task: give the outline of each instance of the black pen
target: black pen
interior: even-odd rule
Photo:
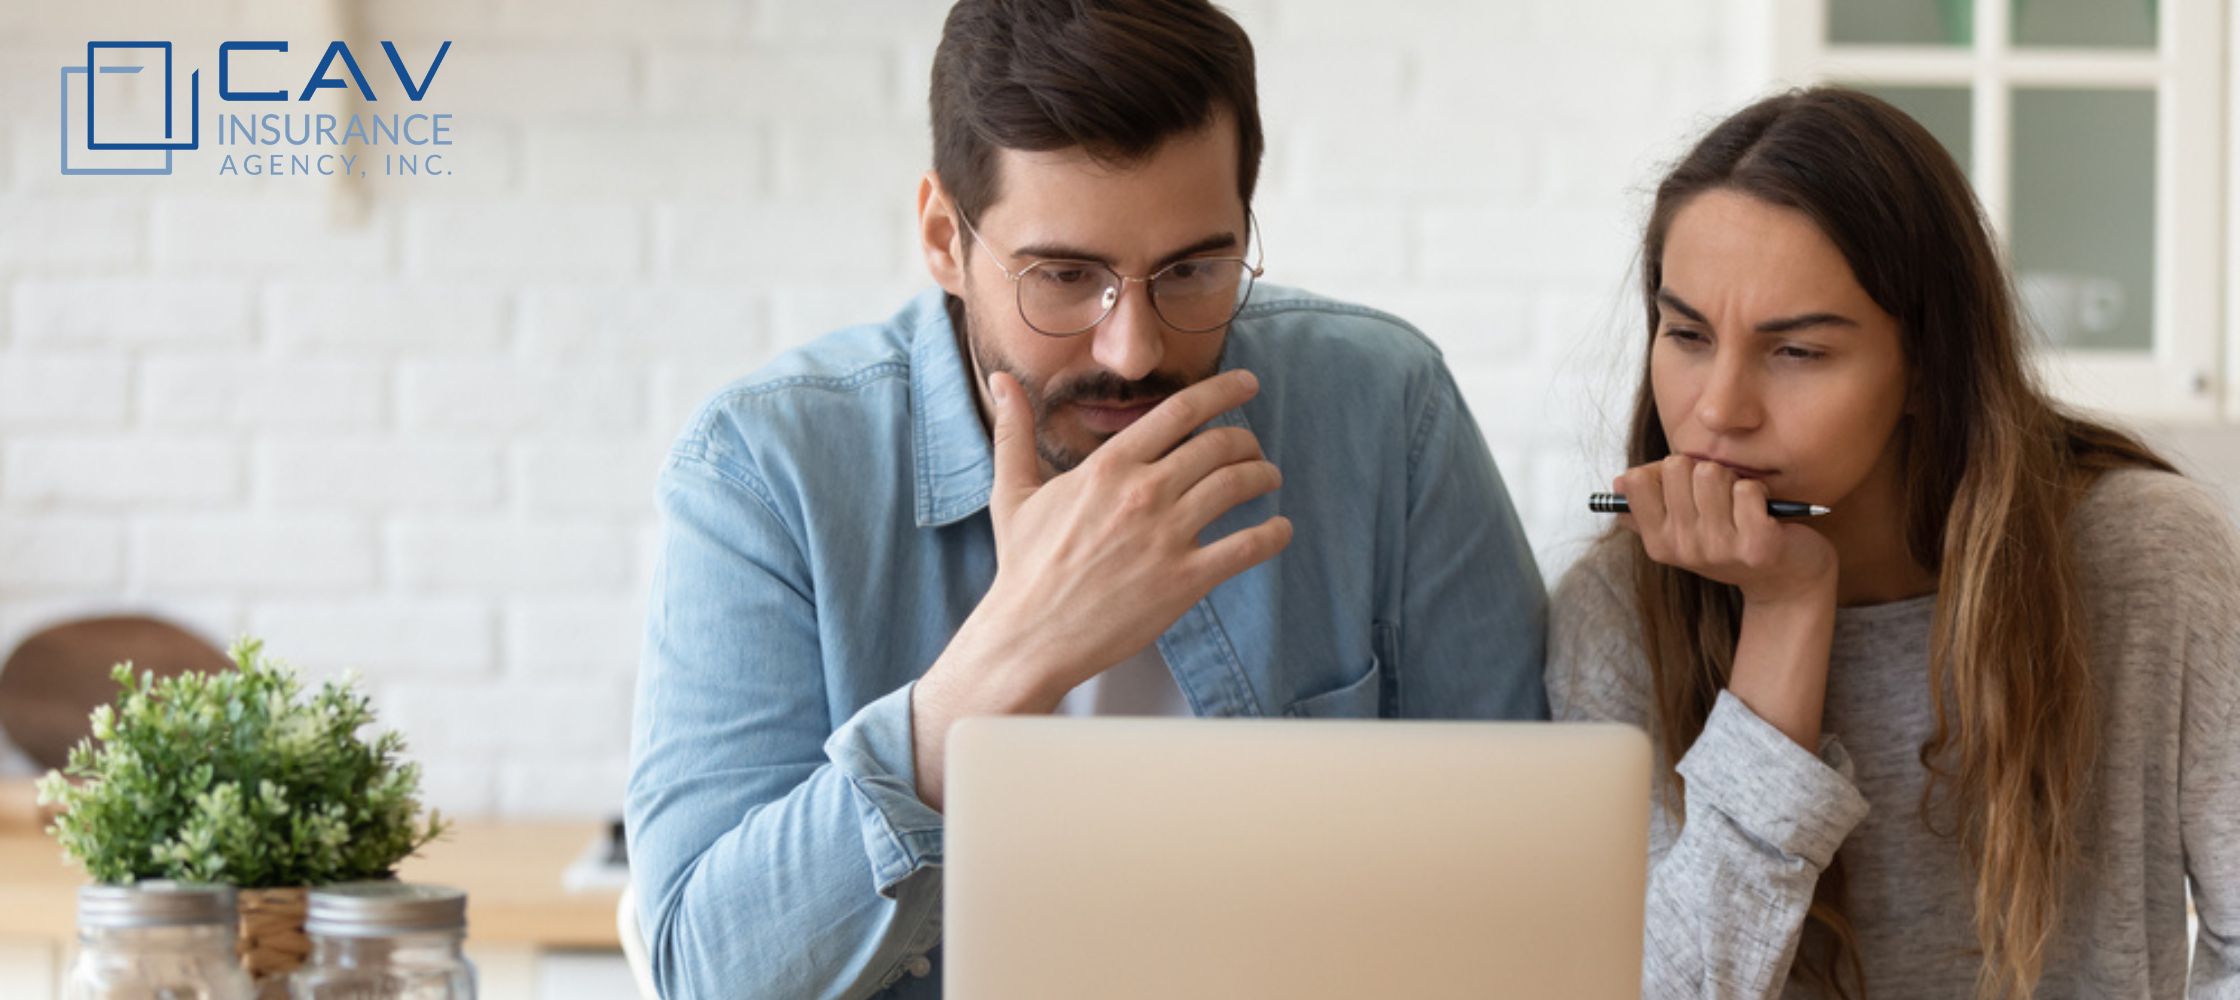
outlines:
[[[1832,513],[1831,509],[1824,506],[1784,500],[1768,500],[1767,507],[1769,515],[1778,518],[1815,517]],[[1628,498],[1622,494],[1599,492],[1590,495],[1589,510],[1597,513],[1616,514],[1629,513]]]

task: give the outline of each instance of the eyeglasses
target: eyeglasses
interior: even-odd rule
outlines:
[[[1264,273],[1264,267],[1239,257],[1190,257],[1178,260],[1144,277],[1123,275],[1102,262],[1058,259],[1037,259],[1015,272],[1004,266],[999,253],[982,238],[969,219],[960,218],[967,231],[1015,286],[1018,309],[1027,326],[1046,336],[1067,337],[1090,331],[1111,314],[1130,282],[1146,285],[1154,311],[1166,325],[1185,333],[1206,333],[1222,328],[1240,311],[1248,297],[1253,281]],[[1248,240],[1255,227],[1248,213]]]

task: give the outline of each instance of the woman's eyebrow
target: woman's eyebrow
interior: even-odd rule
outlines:
[[[1673,309],[1692,321],[1699,323],[1709,323],[1704,315],[1668,288],[1659,288],[1655,297],[1657,301]]]
[[[1788,333],[1819,326],[1834,326],[1857,327],[1858,323],[1850,318],[1828,312],[1815,312],[1761,322],[1754,327],[1759,333],[1772,334]]]
[[[1774,334],[1788,333],[1819,326],[1833,326],[1858,327],[1858,322],[1848,317],[1828,312],[1813,312],[1765,321],[1757,324],[1754,329],[1759,333]],[[1656,295],[1657,301],[1696,323],[1709,323],[1702,313],[1668,288],[1660,288]]]

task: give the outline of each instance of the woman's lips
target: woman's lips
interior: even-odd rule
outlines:
[[[1070,404],[1078,413],[1084,425],[1093,432],[1108,434],[1116,433],[1124,429],[1156,407],[1159,401],[1155,399],[1128,406],[1116,406],[1078,402]]]
[[[1760,479],[1771,477],[1777,470],[1762,469],[1695,453],[1685,453],[1689,458],[1702,462],[1710,462],[1727,468],[1743,478]]]

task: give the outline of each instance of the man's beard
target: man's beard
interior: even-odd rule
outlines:
[[[1000,352],[974,336],[973,329],[985,328],[974,303],[964,300],[960,338],[970,355],[968,363],[977,365],[981,380],[998,370],[1012,375],[1023,389],[1035,415],[1035,445],[1039,458],[1056,473],[1069,472],[1087,459],[1089,452],[1114,435],[1103,433],[1089,450],[1076,450],[1055,440],[1050,433],[1050,419],[1060,408],[1073,403],[1086,402],[1118,406],[1167,397],[1219,372],[1221,357],[1218,353],[1203,372],[1192,375],[1156,370],[1139,380],[1126,381],[1102,369],[1047,389]],[[1075,336],[1095,337],[1094,330]],[[1196,336],[1216,336],[1211,333]]]

